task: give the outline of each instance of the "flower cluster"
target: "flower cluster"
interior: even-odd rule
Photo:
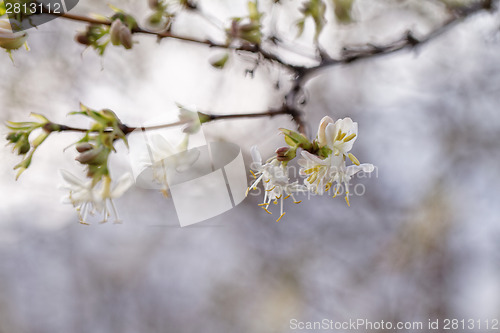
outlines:
[[[264,200],[261,206],[269,213],[268,207],[271,202],[277,203],[281,198],[281,207],[279,221],[283,216],[283,200],[291,196],[295,203],[300,203],[293,197],[293,193],[313,193],[319,195],[330,192],[330,188],[334,190],[333,198],[338,195],[342,186],[345,190],[345,202],[350,206],[349,198],[350,194],[349,189],[350,181],[355,174],[361,171],[367,173],[373,172],[374,168],[373,164],[361,164],[357,158],[350,152],[358,135],[358,124],[350,118],[340,119],[334,122],[330,117],[325,117],[321,120],[318,130],[317,137],[311,142],[302,134],[285,129],[281,130],[289,147],[283,147],[276,150],[276,155],[263,164],[260,155],[254,146],[252,149],[252,155],[254,162],[251,168],[257,172],[251,171],[255,179],[247,191],[247,195],[251,189],[256,189],[258,184],[262,181],[265,191]],[[302,149],[298,163],[300,167],[299,175],[303,177],[303,184],[299,184],[299,181],[290,182],[288,168],[288,163],[296,157],[298,148]],[[353,165],[346,165],[347,160],[351,161]]]

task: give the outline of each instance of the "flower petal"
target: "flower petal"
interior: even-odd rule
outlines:
[[[360,166],[352,165],[346,168],[346,175],[350,177],[360,171],[362,171],[368,173],[369,173],[375,170],[373,169],[375,168],[373,164],[364,163],[359,165]]]
[[[334,123],[333,119],[327,116],[326,116],[321,119],[320,124],[318,130],[318,135],[317,133],[318,141],[320,147],[327,145],[326,133],[325,131],[328,124],[333,123]]]
[[[63,169],[59,169],[60,173],[64,180],[70,185],[78,187],[85,187],[85,183],[77,177],[68,171]]]
[[[116,198],[121,196],[133,185],[134,181],[133,177],[130,173],[126,173],[118,180],[116,185],[110,194],[111,198]]]
[[[251,155],[254,163],[258,163],[260,166],[262,163],[262,158],[260,153],[255,145],[251,147],[250,152],[251,150]]]

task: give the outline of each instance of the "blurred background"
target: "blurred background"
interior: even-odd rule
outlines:
[[[359,123],[359,136],[352,152],[363,162],[375,164],[379,171],[371,177],[353,180],[367,188],[363,196],[353,197],[349,208],[342,198],[316,197],[286,208],[287,214],[279,223],[256,206],[263,198],[251,196],[231,211],[189,228],[179,228],[173,202],[159,193],[134,187],[116,202],[124,224],[80,225],[74,208],[59,201],[66,194],[57,187],[62,181],[58,170],[64,168],[84,177],[83,168],[76,164],[74,149],[63,150],[80,137],[73,133],[54,134],[38,151],[31,166],[16,183],[12,167],[20,161],[7,146],[0,150],[0,332],[292,332],[290,320],[306,321],[364,319],[375,321],[426,321],[447,318],[485,320],[500,319],[500,112],[500,16],[496,13],[478,13],[420,48],[326,69],[307,83],[305,110],[310,134],[314,136],[319,120],[327,114],[334,119],[349,116]],[[15,64],[1,53],[0,120],[25,121],[31,112],[42,113],[55,122],[85,126],[85,120],[65,115],[83,103],[94,109],[111,108],[129,125],[139,124],[167,112],[177,112],[175,102],[220,114],[260,111],[279,106],[291,83],[284,70],[268,65],[259,66],[252,77],[244,72],[255,67],[255,57],[244,55],[232,57],[223,71],[212,68],[208,60],[220,55],[222,51],[176,41],[136,35],[134,49],[109,48],[102,58],[72,41],[76,32],[85,29],[83,24],[58,19],[30,31],[30,51],[14,51]],[[442,1],[357,0],[353,9],[354,24],[339,24],[330,8],[325,15],[329,22],[319,41],[332,56],[338,55],[344,45],[392,42],[410,29],[419,37],[439,26],[446,17]],[[241,145],[250,164],[249,151],[256,144],[266,159],[283,143],[277,128],[295,126],[286,116],[274,118],[216,122],[205,125],[204,131],[210,141],[230,141]],[[268,21],[275,20],[277,33],[293,42],[300,1],[287,1],[272,10],[271,1],[260,1]],[[174,32],[222,41],[225,35],[203,20],[188,14],[180,16]],[[247,13],[245,1],[209,0],[199,2],[203,11],[220,20]],[[141,19],[148,15],[147,1],[113,1],[115,5]],[[81,0],[74,13],[112,13],[101,1]],[[129,169],[127,150],[122,145],[113,157],[113,173],[118,176]],[[307,22],[305,35],[295,41],[301,53],[312,54],[313,22]],[[311,65],[307,57],[282,54],[290,62]]]

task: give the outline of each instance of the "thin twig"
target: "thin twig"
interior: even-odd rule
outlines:
[[[471,6],[458,9],[453,12],[453,17],[448,20],[440,27],[436,29],[423,38],[417,39],[410,30],[401,38],[395,41],[385,45],[379,46],[372,44],[368,44],[356,47],[345,47],[342,53],[342,57],[337,59],[329,58],[323,60],[319,65],[305,68],[303,75],[305,80],[317,72],[330,66],[350,64],[363,59],[370,59],[375,57],[389,55],[405,49],[413,48],[425,44],[449,31],[454,26],[468,17],[479,12],[492,9],[492,0],[483,0]]]
[[[204,123],[220,120],[237,119],[246,118],[250,118],[273,117],[277,115],[290,115],[293,119],[294,115],[293,112],[284,107],[280,109],[274,109],[263,112],[250,113],[234,114],[215,114],[201,113],[208,118]],[[141,126],[129,126],[124,124],[120,126],[121,129],[126,135],[140,129],[141,130],[149,131],[180,126],[190,123],[190,121],[182,121],[184,120],[166,124],[164,124],[145,127]],[[65,131],[80,132],[84,133],[91,132],[98,132],[93,130],[82,128],[68,126],[60,124],[53,124],[59,127],[59,132]]]
[[[238,46],[228,44],[218,43],[208,40],[197,39],[192,37],[183,36],[167,31],[157,32],[146,30],[140,27],[136,27],[131,31],[134,33],[154,35],[161,39],[166,38],[175,39],[191,43],[194,43],[216,48],[222,48],[235,51],[242,51],[260,54],[264,59],[278,63],[284,67],[293,71],[296,67],[287,63],[278,56],[262,49],[259,45],[249,44],[245,44]],[[105,19],[100,19],[68,13],[57,13],[46,10],[42,13],[56,16],[70,20],[92,24],[111,26],[112,21]]]

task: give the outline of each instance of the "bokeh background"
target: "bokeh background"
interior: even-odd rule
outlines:
[[[336,118],[349,116],[359,123],[360,134],[352,152],[363,162],[373,163],[379,170],[373,177],[354,180],[367,188],[363,196],[352,198],[348,208],[342,198],[316,197],[286,208],[288,214],[279,222],[256,206],[262,198],[251,196],[233,210],[195,226],[180,229],[172,202],[155,191],[133,188],[116,202],[124,224],[80,225],[72,205],[62,205],[59,169],[64,168],[83,176],[83,170],[75,161],[74,149],[62,150],[78,139],[78,135],[69,133],[54,134],[39,150],[30,169],[16,182],[12,167],[20,160],[6,147],[0,147],[0,332],[290,332],[290,319],[302,321],[365,319],[376,321],[423,321],[447,318],[485,320],[500,319],[500,55],[500,17],[496,12],[476,14],[420,48],[326,69],[307,83],[305,111],[311,136],[324,114]],[[134,49],[109,48],[103,58],[73,42],[75,32],[85,29],[83,24],[57,19],[30,32],[30,51],[14,51],[15,64],[1,53],[0,120],[24,121],[31,112],[42,113],[57,122],[85,126],[85,120],[65,116],[82,102],[95,109],[111,108],[128,124],[139,124],[167,112],[176,112],[175,102],[218,113],[262,111],[279,105],[290,84],[285,71],[262,63],[251,78],[244,70],[255,68],[255,57],[244,55],[233,57],[223,71],[212,68],[208,62],[222,51],[175,41],[136,35]],[[331,9],[327,10],[328,25],[320,40],[329,53],[336,56],[344,45],[391,42],[410,29],[418,36],[435,29],[446,17],[442,1],[357,0],[353,9],[354,24],[339,25]],[[276,129],[295,126],[286,116],[269,119],[228,121],[206,124],[204,131],[210,141],[224,140],[238,143],[246,153],[256,144],[266,157],[284,142]],[[269,1],[261,1],[267,19],[284,39],[293,42],[300,1],[287,1],[273,10]],[[211,24],[187,14],[179,18],[175,31],[182,34],[224,40],[224,35]],[[200,2],[201,9],[220,21],[246,13],[245,1],[209,0]],[[102,1],[81,0],[74,13],[111,13]],[[113,1],[117,5],[143,19],[148,13],[146,1]],[[116,176],[129,170],[127,151],[122,145],[112,161]],[[311,54],[312,22],[307,23],[305,35],[294,42],[301,54]],[[289,62],[311,64],[306,55],[282,54]]]

